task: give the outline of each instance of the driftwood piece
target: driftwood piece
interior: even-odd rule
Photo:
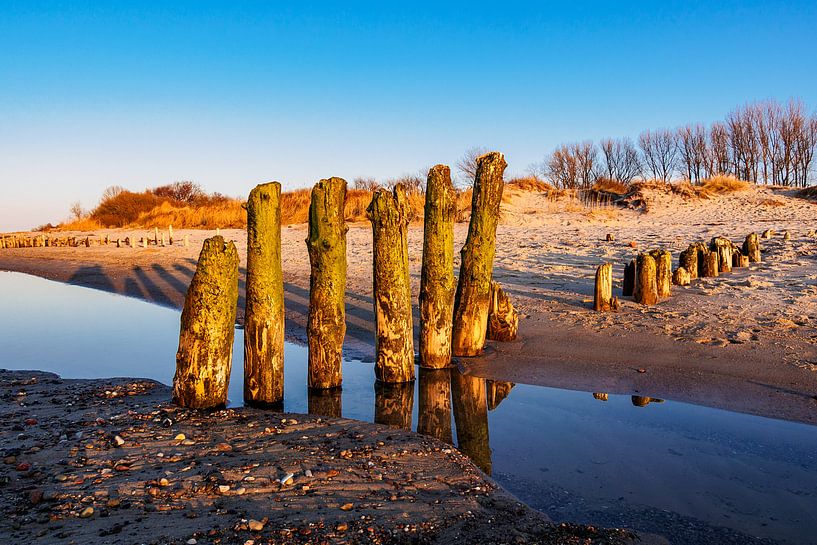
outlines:
[[[308,387],[313,388],[332,388],[342,385],[342,350],[346,329],[345,306],[345,295],[347,268],[346,253],[346,234],[348,230],[344,216],[344,205],[347,189],[346,180],[334,177],[320,180],[312,189],[309,211],[308,236],[306,241],[310,262],[310,282],[309,311],[307,325],[308,357]]]
[[[503,342],[509,342],[516,339],[518,331],[518,315],[509,298],[497,282],[492,281],[491,284],[490,302],[487,329],[487,338],[491,340]]]
[[[486,380],[472,375],[464,375],[453,369],[451,374],[452,390],[452,401],[458,446],[474,463],[488,475],[492,472],[491,450],[489,444],[488,414],[486,391]]]
[[[745,239],[742,248],[742,254],[748,257],[749,262],[761,262],[761,249],[759,239],[757,233],[749,233]]]
[[[247,212],[247,261],[244,336],[244,399],[246,404],[265,406],[279,404],[284,400],[284,304],[281,253],[280,202],[281,186],[277,181],[258,185],[250,192],[246,206]]]
[[[434,368],[441,368],[449,365],[451,360],[451,345],[453,321],[453,307],[455,287],[454,266],[454,238],[453,227],[456,214],[456,192],[451,181],[449,166],[436,165],[429,171],[427,181],[424,212],[424,236],[419,301],[420,321],[419,344],[419,359],[421,367]]]
[[[493,152],[480,156],[477,160],[477,169],[473,188],[472,209],[467,238],[461,252],[461,264],[454,306],[454,317],[452,335],[452,354],[456,356],[478,356],[482,351],[486,340],[493,264],[495,253],[496,230],[499,218],[501,200],[504,186],[503,173],[507,165],[503,155],[497,152]]]
[[[655,305],[658,301],[658,295],[656,279],[656,264],[654,258],[647,253],[640,253],[636,261],[636,276],[633,297],[636,302],[646,305]]]
[[[231,366],[238,292],[238,253],[233,243],[225,243],[222,237],[214,237],[205,241],[200,254],[196,270],[186,294],[181,319],[179,346],[176,357],[176,370],[173,382],[173,401],[181,406],[195,408],[210,408],[226,405]]]
[[[419,403],[417,432],[426,435],[434,437],[449,444],[453,444],[451,420],[451,371],[447,369],[433,369],[421,367],[419,371],[418,383]]]
[[[414,392],[414,384],[409,382],[393,383],[386,383],[378,380],[375,384],[375,411],[374,422],[396,428],[411,430]]]
[[[367,209],[367,215],[372,224],[373,240],[373,292],[375,323],[375,373],[378,380],[389,383],[400,383],[414,380],[414,359],[412,313],[408,261],[407,231],[410,211],[403,186],[399,183],[392,192],[382,188],[376,190]]]

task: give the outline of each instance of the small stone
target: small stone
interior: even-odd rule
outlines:
[[[265,526],[265,523],[257,520],[252,519],[248,521],[248,526],[251,531],[253,531],[258,532],[263,530]]]
[[[218,488],[219,492],[223,494],[228,492],[230,490],[230,486],[228,485],[219,485]]]
[[[170,484],[167,478],[162,478],[159,481],[159,485],[162,487],[170,486],[168,485]]]
[[[181,433],[179,433],[179,434],[175,436],[174,440],[179,441],[184,441],[186,438],[185,434]]]
[[[352,509],[354,507],[353,503],[346,503],[339,508],[344,511],[348,511]]]
[[[246,493],[246,488],[244,487],[240,487],[236,489],[235,492],[238,495],[242,495]]]
[[[187,545],[195,545],[197,544],[197,540],[195,538],[191,538],[187,542],[186,541]]]
[[[304,475],[307,477],[313,477],[313,474],[311,470],[308,469],[304,471]]]
[[[336,526],[336,531],[340,532],[344,532],[347,531],[348,527],[348,524],[344,522],[340,523]]]
[[[79,514],[80,518],[89,518],[93,516],[94,512],[94,508],[89,506],[82,510]]]
[[[19,472],[25,472],[30,470],[31,468],[31,464],[27,463],[21,463],[16,466],[16,470]]]

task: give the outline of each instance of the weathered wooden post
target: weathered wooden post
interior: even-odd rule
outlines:
[[[173,233],[173,227],[171,223],[168,228],[169,244],[172,245],[173,245],[173,238],[174,240]]]
[[[377,380],[375,384],[375,423],[386,425],[391,427],[411,430],[412,419],[414,388],[414,384],[410,382],[388,383]]]
[[[636,260],[632,260],[625,265],[622,287],[622,296],[632,296],[634,292],[636,272]]]
[[[696,246],[691,244],[688,248],[680,253],[679,260],[679,267],[685,269],[689,275],[690,279],[698,278],[699,273],[698,270],[698,258]]]
[[[117,248],[121,248],[122,247],[121,240],[122,239],[118,238],[116,240],[116,246]]]
[[[727,272],[731,272],[732,268],[732,255],[733,243],[728,239],[724,237],[714,237],[710,243],[710,251],[718,253],[718,268],[720,273]]]
[[[451,360],[451,342],[455,285],[453,251],[453,226],[456,215],[456,192],[451,181],[449,166],[437,165],[429,170],[427,181],[424,212],[424,237],[419,302],[420,312],[419,359],[421,367],[438,369],[449,365]]]
[[[504,186],[503,173],[507,165],[503,155],[498,152],[490,152],[478,158],[472,198],[472,210],[466,242],[461,251],[461,264],[454,306],[454,317],[452,335],[452,354],[456,356],[476,356],[482,353],[486,338],[493,264],[495,253],[496,230],[499,218],[501,200]]]
[[[516,339],[518,331],[518,314],[508,296],[502,289],[499,283],[491,281],[490,301],[487,328],[487,338],[491,340],[503,342],[509,342]]]
[[[674,271],[673,276],[673,284],[681,286],[686,286],[690,284],[691,280],[691,276],[685,267],[679,267]]]
[[[783,240],[787,242],[791,240],[791,235],[789,231],[787,229],[783,234]]]
[[[205,241],[199,257],[197,268],[186,294],[181,319],[179,346],[176,357],[176,370],[173,382],[173,401],[181,406],[195,408],[210,408],[226,405],[231,366],[238,292],[238,253],[233,243],[227,243],[220,237],[214,237]]]
[[[158,247],[159,241],[158,227],[154,227],[154,245],[157,245]]]
[[[141,244],[143,248],[147,248],[148,244],[148,238],[143,236],[141,239]]]
[[[648,253],[642,253],[638,255],[636,262],[636,275],[635,286],[633,296],[636,302],[646,305],[655,305],[658,301],[658,297],[656,277],[656,264],[654,259]]]
[[[672,257],[671,252],[664,250],[654,250],[649,252],[655,261],[656,265],[656,275],[657,293],[659,298],[666,298],[671,296],[672,266]]]
[[[258,185],[250,192],[246,206],[247,212],[247,262],[244,337],[244,399],[246,404],[267,406],[279,404],[284,400],[284,306],[281,249],[280,183],[272,182]]]
[[[403,186],[399,184],[391,191],[382,188],[375,191],[367,210],[367,216],[372,223],[373,241],[373,292],[375,323],[375,373],[378,380],[389,383],[414,381],[414,359],[411,296],[408,263],[407,229],[410,218],[410,211]]]
[[[701,273],[701,277],[715,277],[719,276],[719,256],[718,252],[708,251],[704,254],[703,265]]]
[[[162,232],[161,244],[163,248],[164,247],[167,246],[167,242],[166,233],[164,232]]]
[[[613,309],[612,283],[612,265],[609,263],[604,263],[597,268],[595,279],[594,300],[593,309],[598,312],[608,311]]]
[[[745,255],[740,255],[739,258],[739,267],[748,267],[750,263],[749,257]]]
[[[189,247],[189,234],[185,234],[183,239],[183,243],[185,248]]]
[[[317,389],[308,388],[308,413],[322,416],[338,418],[342,416],[342,388]]]
[[[479,467],[489,476],[492,471],[491,452],[489,444],[489,434],[487,412],[486,380],[482,378],[462,374],[455,369],[451,372],[452,392],[452,402],[459,450],[463,452]]]
[[[320,180],[312,189],[309,211],[308,235],[306,242],[311,266],[309,308],[307,324],[308,358],[308,388],[333,388],[342,385],[342,348],[346,330],[345,313],[345,295],[347,264],[346,257],[346,234],[348,230],[344,216],[344,206],[347,189],[346,180],[334,177]]]
[[[775,232],[771,229],[767,229],[763,231],[762,235],[761,235],[763,239],[770,239],[774,236]]]
[[[418,387],[419,397],[418,423],[417,432],[426,435],[434,437],[446,443],[453,444],[451,421],[451,382],[449,369],[433,369],[421,367],[419,371],[419,383]]]
[[[750,233],[745,238],[742,249],[742,254],[748,257],[750,262],[761,262],[761,251],[759,239],[757,233]]]

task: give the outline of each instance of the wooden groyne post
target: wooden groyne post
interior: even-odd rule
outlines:
[[[612,293],[612,264],[608,263],[604,263],[597,268],[595,279],[594,297],[593,310],[600,312],[615,310],[618,308],[618,300],[614,300]]]
[[[496,230],[499,218],[500,206],[504,186],[503,173],[507,165],[503,155],[498,152],[490,152],[478,158],[472,198],[472,210],[467,238],[461,252],[461,264],[454,306],[454,318],[452,334],[452,353],[456,356],[476,356],[482,353],[486,338],[493,264],[495,254]]]
[[[761,261],[761,250],[759,238],[756,233],[749,233],[745,239],[742,248],[742,254],[748,257],[749,262],[757,263]]]
[[[211,408],[226,405],[231,366],[238,292],[238,253],[233,243],[227,243],[220,237],[213,237],[204,242],[195,273],[186,294],[181,320],[179,345],[176,357],[176,370],[173,382],[173,401],[181,406],[195,408]]]
[[[422,367],[436,369],[448,366],[451,360],[451,342],[455,285],[453,252],[454,252],[453,230],[456,213],[456,192],[452,184],[449,167],[442,165],[436,165],[428,172],[424,212],[424,237],[419,302],[420,311],[419,360]]]
[[[342,348],[346,330],[345,313],[345,294],[347,267],[346,254],[346,234],[348,230],[344,216],[344,206],[348,183],[343,179],[334,177],[320,180],[312,189],[309,211],[307,246],[310,262],[310,291],[307,327],[308,353],[308,387],[322,389],[339,387],[342,383]]]
[[[655,305],[658,301],[658,295],[656,277],[656,264],[654,258],[647,253],[640,253],[636,261],[636,276],[633,297],[636,302],[646,305]]]
[[[284,393],[284,303],[281,255],[280,202],[281,186],[277,181],[258,185],[250,192],[247,203],[247,263],[244,338],[244,402],[251,405],[274,405],[282,402]]]
[[[672,270],[672,253],[666,250],[654,250],[649,253],[655,261],[656,267],[656,282],[657,294],[659,298],[666,298],[671,296]]]
[[[415,374],[414,365],[413,331],[410,284],[408,262],[407,228],[410,220],[410,210],[403,185],[398,184],[392,192],[381,188],[374,192],[372,200],[367,209],[367,215],[372,224],[373,240],[373,296],[375,320],[375,373],[378,380],[389,383],[413,382]]]

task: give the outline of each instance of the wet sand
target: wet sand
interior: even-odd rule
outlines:
[[[0,440],[2,459],[0,466],[0,533],[8,543],[190,544],[221,543],[572,543],[614,544],[635,542],[629,532],[553,523],[507,494],[462,454],[437,440],[409,432],[363,422],[241,408],[207,412],[181,409],[168,404],[169,388],[153,381],[138,379],[66,380],[52,374],[33,371],[0,371]]]

